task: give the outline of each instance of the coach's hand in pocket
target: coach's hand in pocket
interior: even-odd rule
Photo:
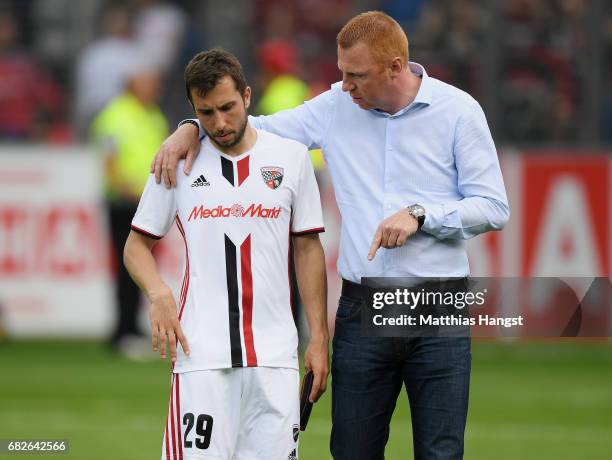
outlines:
[[[177,338],[180,343],[186,355],[190,354],[189,346],[183,332],[178,318],[177,309],[173,294],[170,288],[164,284],[159,289],[154,291],[149,294],[150,308],[150,319],[152,330],[152,347],[155,352],[159,351],[161,359],[166,359],[167,340],[169,344],[171,362],[175,362],[177,358]]]

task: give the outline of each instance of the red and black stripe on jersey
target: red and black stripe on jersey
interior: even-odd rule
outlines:
[[[257,358],[254,346],[252,327],[252,314],[253,296],[251,262],[251,234],[240,244],[240,256],[241,264],[239,281],[237,265],[237,247],[227,234],[225,236],[226,275],[227,281],[230,345],[232,367],[243,367],[242,348],[241,342],[240,325],[239,282],[241,285],[243,322],[242,326],[247,358],[247,366],[252,367],[257,366]]]

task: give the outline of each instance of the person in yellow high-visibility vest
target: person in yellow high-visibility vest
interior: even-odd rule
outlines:
[[[297,51],[291,43],[281,40],[270,40],[262,44],[258,49],[257,55],[261,66],[261,85],[264,89],[256,108],[257,113],[261,115],[270,115],[279,111],[296,107],[315,95],[307,84],[297,76],[298,70]],[[316,172],[325,167],[321,149],[310,150],[311,161]]]
[[[137,357],[148,348],[148,342],[144,341],[137,325],[138,307],[140,299],[140,292],[121,263],[123,247],[130,230],[130,224],[148,176],[148,168],[153,155],[168,134],[168,123],[157,104],[160,95],[161,81],[159,74],[148,68],[136,67],[128,74],[126,91],[110,102],[94,119],[90,128],[91,137],[102,152],[105,169],[105,191],[109,213],[110,230],[117,267],[117,296],[118,316],[116,326],[111,338],[111,344],[119,351],[131,357]]]

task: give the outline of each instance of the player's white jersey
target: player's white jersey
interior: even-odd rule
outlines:
[[[189,176],[182,174],[182,161],[177,168],[177,188],[167,189],[163,184],[156,184],[153,175],[149,178],[132,223],[132,229],[154,238],[163,238],[175,221],[186,242],[186,269],[178,305],[180,322],[191,349],[191,355],[187,358],[180,347],[174,372],[252,366],[298,368],[297,351],[297,333],[293,320],[290,301],[289,268],[289,242],[291,235],[324,231],[319,192],[305,145],[257,129],[257,142],[250,151],[235,157],[226,155],[215,148],[207,137],[202,141],[200,153]]]

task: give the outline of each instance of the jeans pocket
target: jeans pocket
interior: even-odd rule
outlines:
[[[339,302],[338,308],[336,314],[336,321],[343,321],[350,320],[354,318],[359,314],[361,310],[361,306],[362,302],[360,300],[352,299],[341,295]]]

